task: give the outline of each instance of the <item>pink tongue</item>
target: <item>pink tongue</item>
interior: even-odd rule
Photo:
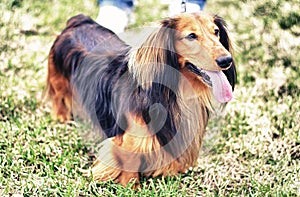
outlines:
[[[212,81],[213,94],[216,99],[221,103],[229,102],[232,98],[233,96],[232,92],[232,88],[224,73],[221,71],[205,71],[207,75],[209,75],[211,83]]]

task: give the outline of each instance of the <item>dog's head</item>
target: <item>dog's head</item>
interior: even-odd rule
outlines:
[[[232,49],[225,22],[223,19],[215,15],[210,15],[203,12],[188,14],[181,14],[172,18],[161,21],[161,28],[153,33],[144,44],[137,52],[136,60],[139,64],[147,65],[135,67],[136,71],[140,74],[138,77],[142,82],[146,80],[151,82],[156,77],[168,80],[174,78],[176,81],[178,76],[170,73],[171,69],[166,69],[166,65],[170,66],[181,73],[184,73],[195,82],[195,79],[207,87],[211,87],[213,94],[218,101],[222,103],[227,102],[232,98],[232,93],[236,80],[236,73],[235,66],[232,55]]]
[[[228,47],[227,50],[221,42],[225,35],[225,40],[228,40],[228,35],[227,35],[225,27],[223,23],[215,22],[220,18],[211,16],[201,13],[195,13],[193,14],[182,14],[170,20],[174,20],[176,21],[175,25],[176,33],[175,47],[179,57],[179,61],[182,68],[187,64],[190,63],[198,68],[213,71],[227,70],[230,67],[232,62],[232,58]],[[169,21],[163,21],[164,25],[167,25]],[[171,24],[175,24],[172,21]]]
[[[225,21],[216,15],[210,15],[203,12],[197,12],[199,13],[185,14],[181,14],[176,17],[161,22],[163,26],[175,29],[175,37],[174,44],[181,70],[188,70],[199,76],[198,79],[205,83],[207,85],[212,87],[215,98],[221,103],[230,101],[236,80],[236,73],[235,66],[232,55],[232,49],[230,40],[228,34]]]

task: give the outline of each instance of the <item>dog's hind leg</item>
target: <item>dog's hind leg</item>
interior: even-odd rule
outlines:
[[[51,115],[53,119],[56,119],[61,122],[65,122],[69,120],[71,120],[72,100],[72,93],[70,85],[69,80],[61,74],[56,71],[55,66],[52,61],[52,57],[50,54],[49,59],[48,71],[47,88],[47,93],[51,99],[52,103],[52,110]]]
[[[72,100],[72,95],[69,83],[65,78],[59,77],[61,78],[55,78],[52,80],[50,80],[51,85],[53,89],[53,95],[51,96],[52,102],[52,112],[51,114],[52,118],[56,119],[61,122],[65,122],[69,120],[71,120]]]

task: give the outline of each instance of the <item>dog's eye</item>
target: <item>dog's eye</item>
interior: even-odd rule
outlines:
[[[219,29],[216,29],[214,30],[215,36],[219,37],[219,31],[220,33]]]
[[[186,39],[190,40],[194,40],[198,38],[198,36],[194,33],[190,33],[190,34],[186,36]]]

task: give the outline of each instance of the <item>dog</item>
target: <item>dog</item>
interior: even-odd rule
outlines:
[[[47,92],[52,102],[52,116],[62,123],[72,119],[72,106],[75,98],[84,110],[84,114],[91,120],[95,129],[100,129],[105,139],[100,143],[100,153],[90,170],[83,172],[87,177],[90,173],[95,180],[105,181],[111,179],[124,186],[132,182],[138,187],[140,176],[170,176],[185,172],[196,164],[209,116],[213,108],[212,104],[215,100],[224,105],[232,99],[234,87],[236,83],[236,68],[233,56],[233,50],[225,21],[221,17],[201,12],[196,13],[183,13],[161,21],[159,27],[155,29],[136,50],[127,44],[111,31],[93,21],[90,17],[81,14],[73,17],[68,20],[66,27],[56,39],[50,51],[48,63]]]

